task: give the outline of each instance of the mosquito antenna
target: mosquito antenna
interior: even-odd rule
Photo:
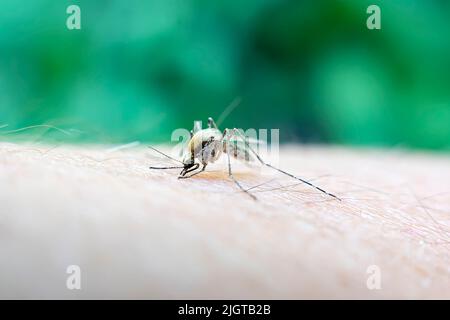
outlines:
[[[160,151],[153,147],[149,146],[147,147],[149,148],[166,157],[167,157],[167,158],[180,163],[184,165],[182,161],[176,159]]]
[[[23,131],[35,128],[42,128],[53,129],[62,133],[68,136],[70,136],[72,135],[69,131],[59,128],[55,126],[44,124],[39,124],[41,125],[37,125],[27,126],[27,127],[6,131],[1,133],[5,135],[6,135]],[[1,128],[8,126],[9,125],[2,125]]]
[[[262,160],[262,159],[257,152],[253,150],[253,149],[245,138],[237,129],[233,129],[233,132],[237,134],[245,144],[248,149],[254,154],[260,163],[277,171],[293,178],[300,181],[305,184],[310,186],[323,193],[340,201],[342,201],[342,199],[341,199],[335,195],[330,193],[319,187],[308,181],[296,176],[278,168],[271,165]]]

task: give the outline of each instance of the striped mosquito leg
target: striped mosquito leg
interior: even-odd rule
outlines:
[[[280,169],[265,162],[259,155],[250,145],[240,131],[235,128],[234,127],[233,132],[233,133],[237,135],[244,143],[247,148],[252,152],[259,161],[262,164],[275,170],[279,172],[295,179],[309,186],[314,188],[322,193],[334,198],[340,201],[342,201],[340,198],[333,194],[328,192],[321,188],[315,185],[308,181],[298,177],[285,171]]]
[[[229,156],[230,147],[229,149],[229,145],[227,142],[227,150],[226,155],[227,153],[228,166],[228,170],[229,176],[233,181],[241,190],[252,198],[252,199],[257,200],[257,198],[252,194],[242,187],[242,186],[234,177],[232,173],[230,155]]]

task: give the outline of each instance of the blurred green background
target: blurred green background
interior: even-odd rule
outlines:
[[[206,120],[208,116],[218,117],[237,96],[242,98],[241,105],[223,122],[222,127],[259,128],[279,128],[281,141],[403,147],[450,150],[450,1],[401,0],[391,1],[338,0],[304,1],[258,0],[235,1],[165,0],[156,1],[120,0],[57,1],[53,0],[0,0],[0,140],[17,135],[2,135],[10,130],[38,124],[51,124],[70,131],[70,136],[48,131],[42,138],[78,142],[122,143],[136,140],[148,142],[169,142],[171,132],[176,128],[191,128],[194,120]],[[66,7],[74,3],[81,7],[82,30],[69,31],[66,27]],[[382,30],[367,30],[367,8],[371,3],[381,6]]]

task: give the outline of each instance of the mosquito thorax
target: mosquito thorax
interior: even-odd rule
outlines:
[[[222,152],[222,138],[223,136],[221,131],[215,128],[209,128],[198,131],[194,134],[189,142],[188,147],[188,154],[185,161],[189,161],[193,158],[199,159],[204,164],[216,161]]]
[[[200,141],[207,141],[212,139],[214,140],[218,140],[222,139],[222,133],[219,129],[213,128],[206,128],[208,129],[203,129],[194,134],[193,138],[198,138],[202,140]]]

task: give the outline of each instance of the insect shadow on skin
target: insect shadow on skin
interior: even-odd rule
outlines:
[[[326,195],[341,201],[341,199],[335,195],[326,191],[310,182],[285,171],[265,162],[251,146],[243,134],[237,129],[225,129],[222,133],[218,128],[211,116],[208,120],[208,129],[199,129],[195,127],[191,132],[191,136],[187,146],[187,151],[182,161],[175,159],[152,147],[148,147],[173,161],[179,162],[182,166],[155,167],[151,166],[150,169],[182,169],[177,179],[187,179],[204,172],[209,163],[214,163],[222,154],[226,154],[228,166],[228,175],[238,188],[255,200],[258,199],[241,185],[234,177],[231,166],[230,155],[237,159],[241,160],[254,161],[255,157],[263,165],[299,181],[317,190]],[[233,139],[241,139],[246,148],[244,148],[234,143]],[[199,170],[200,165],[202,166]]]

